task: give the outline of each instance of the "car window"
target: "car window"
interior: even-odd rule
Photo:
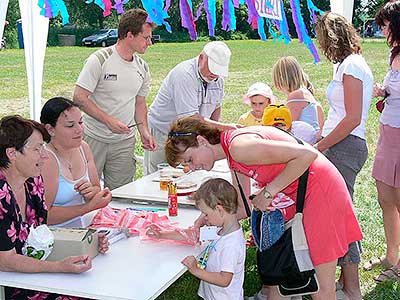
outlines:
[[[108,32],[108,29],[101,29],[99,32],[99,34],[104,34]]]

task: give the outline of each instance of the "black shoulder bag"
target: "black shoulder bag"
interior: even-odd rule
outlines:
[[[263,251],[257,250],[257,265],[259,274],[262,280],[263,284],[272,286],[279,285],[279,291],[282,296],[289,296],[313,294],[319,292],[319,286],[313,266],[309,257],[308,246],[306,250],[306,263],[304,263],[304,254],[296,256],[293,241],[293,232],[295,232],[295,240],[302,239],[306,242],[303,229],[302,220],[302,214],[306,192],[309,168],[300,176],[299,181],[297,194],[296,215],[294,218],[297,222],[290,221],[286,224],[284,233],[271,247]],[[238,178],[235,171],[236,177],[245,207],[247,212],[250,210]],[[255,228],[260,229],[261,216],[257,219]],[[302,141],[296,138],[299,143],[303,144]],[[305,264],[309,267],[304,268]],[[304,236],[296,236],[301,234]]]

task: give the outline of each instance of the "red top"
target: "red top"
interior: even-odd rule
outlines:
[[[362,232],[356,217],[350,196],[343,178],[336,167],[320,152],[309,168],[309,175],[303,214],[303,223],[310,251],[311,258],[315,266],[332,261],[346,254],[350,243],[362,239]],[[282,141],[292,143],[298,143],[295,139],[281,130],[268,126],[255,126],[222,132],[221,137],[221,144],[226,154],[230,169],[252,178],[258,182],[259,186],[263,187],[272,181],[284,168],[286,164],[258,165],[247,165],[234,161],[229,152],[230,146],[235,137],[244,134],[255,134],[266,140]],[[297,195],[298,179],[281,191],[296,201]]]

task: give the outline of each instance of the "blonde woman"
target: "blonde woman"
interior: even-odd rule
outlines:
[[[286,104],[291,112],[293,121],[302,121],[311,125],[316,132],[317,141],[319,140],[324,122],[324,114],[321,106],[314,97],[314,89],[306,74],[296,59],[295,57],[290,56],[279,58],[273,67],[272,74],[273,83],[276,88],[286,94],[287,98]]]
[[[354,186],[357,175],[363,166],[368,156],[368,151],[365,138],[366,124],[373,91],[373,79],[372,72],[361,54],[361,48],[360,39],[354,28],[343,16],[329,12],[321,16],[315,24],[315,32],[322,51],[330,62],[339,64],[333,78],[328,87],[326,94],[329,105],[329,112],[322,131],[322,139],[314,147],[321,151],[336,167],[344,178],[349,192],[353,199]],[[349,244],[348,254],[338,260],[342,268],[342,273],[339,281],[343,287],[342,299],[352,299],[357,300],[362,299],[359,281],[358,268],[360,261],[361,243],[359,242]]]

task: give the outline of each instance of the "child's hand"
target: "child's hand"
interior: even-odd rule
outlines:
[[[107,252],[109,249],[109,242],[108,237],[104,234],[106,233],[102,232],[98,234],[98,248],[99,252],[103,254]]]
[[[161,233],[160,229],[153,225],[149,225],[147,228],[146,235],[152,238],[159,239],[161,238]]]
[[[196,269],[198,269],[197,261],[195,257],[193,256],[187,256],[187,257],[183,259],[181,263],[186,266],[191,273],[195,272]]]

